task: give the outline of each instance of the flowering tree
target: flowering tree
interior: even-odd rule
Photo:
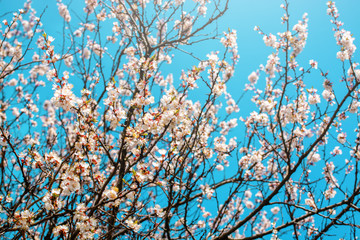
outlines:
[[[298,66],[297,59],[305,45],[307,36],[307,15],[294,26],[290,27],[287,0],[281,7],[286,11],[282,19],[286,30],[276,35],[264,33],[258,26],[255,30],[263,36],[265,44],[274,49],[266,64],[250,74],[244,91],[251,92],[255,110],[248,116],[239,117],[245,131],[244,136],[233,137],[230,131],[238,125],[237,103],[226,89],[226,84],[233,75],[238,56],[235,31],[230,30],[219,36],[211,27],[228,9],[228,1],[186,0],[85,0],[84,13],[75,12],[80,21],[75,20],[65,4],[58,0],[58,10],[64,20],[63,39],[55,40],[42,30],[41,15],[37,16],[29,1],[11,18],[2,22],[0,47],[0,133],[1,137],[0,210],[0,235],[2,239],[247,239],[287,237],[320,239],[336,234],[333,229],[340,226],[347,238],[358,236],[356,220],[359,215],[360,186],[358,161],[360,157],[358,123],[360,71],[353,59],[355,48],[353,35],[343,29],[334,2],[328,2],[328,13],[334,26],[335,38],[340,50],[337,55],[344,70],[342,81],[333,80],[312,60],[307,68]],[[222,51],[210,52],[203,60],[186,50],[186,46],[220,37]],[[174,50],[186,53],[195,63],[174,74],[165,72],[172,63]],[[323,77],[323,87],[306,87],[306,80],[316,70]],[[52,86],[52,96],[48,99],[43,96],[48,86]],[[356,134],[346,134],[352,128]]]

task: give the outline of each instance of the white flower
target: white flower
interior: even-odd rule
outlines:
[[[0,146],[6,146],[7,145],[7,141],[6,138],[2,137],[0,137]]]
[[[237,45],[236,41],[237,39],[236,31],[234,30],[232,30],[232,31],[228,33],[224,33],[225,37],[221,38],[221,43],[226,47],[236,47]]]
[[[28,210],[26,210],[21,212],[16,212],[14,215],[14,219],[16,219],[16,225],[20,226],[23,229],[28,229],[30,225],[34,222],[33,217],[33,213]]]
[[[334,189],[333,187],[329,187],[329,189],[327,189],[324,193],[325,198],[328,200],[335,197],[336,193],[337,193]]]
[[[256,72],[252,72],[248,77],[248,81],[249,79],[250,83],[255,84],[257,83],[257,81],[259,78]]]
[[[14,77],[13,79],[11,79],[8,83],[9,86],[16,86],[18,82]]]
[[[205,228],[206,224],[203,220],[199,220],[198,223],[198,227],[201,228]]]
[[[326,89],[322,92],[322,96],[325,100],[330,101],[333,99],[334,99],[335,96],[334,95],[332,92]]]
[[[73,62],[73,56],[71,55],[64,55],[63,60],[64,58],[64,62],[67,67],[71,67]]]
[[[310,60],[309,63],[310,64],[312,68],[317,69],[318,67],[318,63],[316,61],[312,60]]]
[[[256,206],[252,203],[254,202],[252,202],[248,200],[248,201],[245,202],[245,204],[246,208],[251,209],[252,209]]]
[[[200,188],[202,189],[204,196],[205,194],[207,198],[210,199],[212,198],[214,191],[213,189],[212,189],[207,185],[204,186],[203,184]]]
[[[265,35],[263,38],[263,40],[266,46],[274,47],[275,49],[276,43],[276,36],[274,36],[274,35],[270,33],[269,35]]]
[[[246,190],[245,193],[245,197],[247,198],[251,198],[252,196],[252,192],[250,190]]]
[[[307,164],[313,165],[314,163],[318,162],[321,158],[320,154],[316,153],[310,153],[307,158],[308,159]]]
[[[320,97],[318,94],[311,94],[313,95],[309,95],[308,102],[309,100],[309,104],[313,105],[321,102]]]
[[[63,174],[61,178],[62,178],[62,182],[61,182],[60,186],[63,191],[62,193],[66,196],[68,196],[73,193],[79,190],[80,190],[80,180],[78,176],[74,174],[73,173],[73,172],[69,170]]]
[[[60,16],[64,18],[66,22],[70,22],[71,18],[70,14],[67,8],[67,6],[62,3],[58,3],[57,6],[58,4],[58,8]]]
[[[54,236],[58,236],[60,235],[64,237],[66,237],[69,230],[67,226],[63,225],[59,225],[61,226],[56,226],[53,230],[53,232]]]
[[[66,83],[60,87],[56,86],[54,86],[55,91],[54,96],[51,100],[53,104],[57,107],[62,107],[65,111],[69,111],[71,108],[75,106],[76,98],[71,89],[73,88],[73,85],[71,84]]]
[[[346,133],[339,133],[337,137],[338,142],[342,144],[344,144],[346,141],[346,135],[347,137]]]
[[[305,204],[312,208],[312,209],[316,209],[317,208],[315,203],[313,199],[312,198],[309,198],[305,199]]]
[[[278,213],[279,213],[280,209],[279,207],[273,207],[271,210],[271,211],[274,215]]]
[[[198,11],[200,15],[206,15],[207,9],[208,8],[204,5],[202,5],[198,7]]]
[[[219,171],[223,171],[224,170],[224,166],[220,164],[219,163],[216,167],[217,170]]]
[[[341,61],[345,61],[345,60],[349,59],[349,55],[347,51],[341,51],[337,52],[337,58],[341,60]]]
[[[142,225],[138,224],[137,220],[134,221],[134,219],[130,217],[131,218],[129,218],[124,222],[126,223],[128,227],[132,228],[135,232],[138,232],[140,230],[141,226]]]

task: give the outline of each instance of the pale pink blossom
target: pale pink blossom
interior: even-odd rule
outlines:
[[[310,64],[312,68],[317,69],[318,67],[318,63],[316,61],[312,60],[310,60],[309,63]]]
[[[66,22],[70,22],[71,21],[71,17],[66,5],[60,2],[61,3],[56,4],[58,5],[58,9],[60,16],[64,18]]]

